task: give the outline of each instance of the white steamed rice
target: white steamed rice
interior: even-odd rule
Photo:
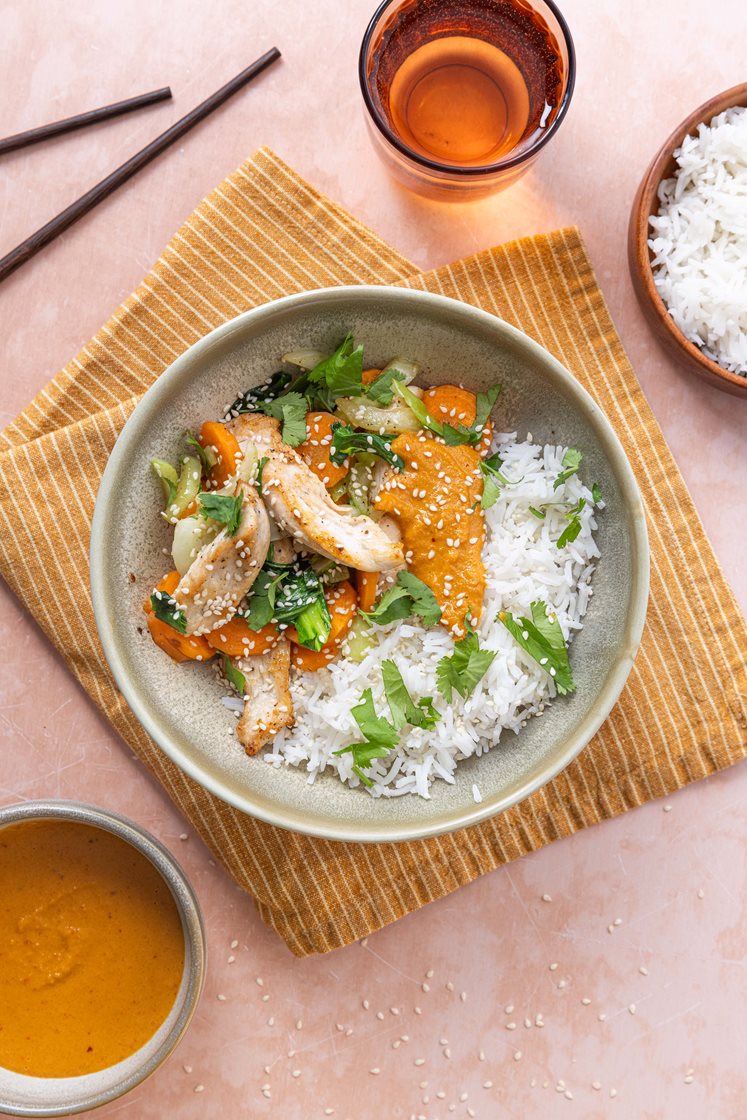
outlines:
[[[726,369],[747,377],[747,108],[734,107],[718,115],[708,124],[699,125],[696,135],[688,135],[674,154],[679,168],[674,176],[659,184],[659,213],[649,218],[653,235],[648,243],[654,255],[652,266],[656,287],[678,328],[708,356]]]
[[[592,593],[591,578],[599,552],[592,536],[596,525],[591,493],[575,475],[554,493],[552,484],[561,470],[565,447],[516,441],[516,433],[499,435],[494,443],[504,460],[503,473],[517,484],[506,487],[486,516],[488,534],[483,556],[488,581],[479,631],[480,643],[499,654],[466,702],[457,693],[448,705],[436,690],[437,661],[453,652],[453,640],[442,627],[425,628],[412,619],[375,628],[377,641],[359,664],[344,655],[317,673],[293,672],[291,685],[296,717],[295,727],[281,731],[264,754],[265,761],[278,768],[286,764],[304,768],[311,782],[326,769],[354,787],[361,783],[353,773],[350,753],[335,758],[334,752],[361,737],[350,711],[370,686],[379,715],[390,716],[379,669],[384,658],[395,660],[414,699],[431,695],[443,716],[432,731],[407,728],[398,747],[385,758],[375,760],[367,774],[374,780],[371,795],[391,797],[414,793],[427,798],[433,780],[452,782],[459,760],[483,753],[498,743],[504,728],[517,733],[532,714],[540,713],[556,693],[552,678],[522,651],[496,617],[500,609],[529,616],[531,602],[543,598],[557,615],[567,641],[580,629]],[[582,530],[575,541],[558,550],[556,541],[567,524],[565,511],[582,497],[587,503],[581,514]],[[527,508],[559,503],[540,521]],[[473,796],[480,801],[480,791],[475,786]]]

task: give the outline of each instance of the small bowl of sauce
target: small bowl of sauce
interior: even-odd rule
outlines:
[[[0,809],[0,1113],[36,1117],[65,1115],[90,1109],[119,1097],[152,1073],[174,1049],[192,1017],[202,988],[205,964],[205,941],[199,905],[182,870],[160,843],[132,822],[106,811],[73,802],[32,802]]]

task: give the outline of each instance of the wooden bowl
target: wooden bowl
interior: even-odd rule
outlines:
[[[747,106],[747,83],[736,86],[712,98],[697,109],[680,124],[662,145],[639,185],[632,207],[628,231],[628,259],[633,286],[643,312],[660,341],[676,358],[705,381],[722,391],[747,398],[747,378],[731,372],[706,356],[701,349],[685,337],[673,320],[655,286],[651,264],[652,256],[648,246],[650,216],[658,211],[657,193],[660,182],[674,174],[676,163],[673,153],[681,144],[685,136],[695,131],[700,122],[709,123],[716,115],[733,106]]]

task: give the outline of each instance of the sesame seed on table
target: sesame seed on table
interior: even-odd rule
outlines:
[[[448,1120],[553,1120],[557,1117],[686,1120],[747,1116],[743,1023],[747,994],[747,767],[741,766],[521,859],[359,943],[322,958],[295,960],[86,698],[23,609],[4,588],[0,592],[0,798],[3,803],[43,796],[89,801],[128,815],[153,832],[181,861],[204,907],[209,948],[208,983],[196,1017],[173,1057],[133,1093],[91,1114],[97,1120],[205,1120],[226,1116],[299,1120]],[[344,8],[319,0],[312,21],[302,1],[239,0],[156,0],[133,9],[109,0],[80,0],[60,7],[52,24],[42,0],[7,6],[0,21],[9,43],[1,84],[6,134],[170,82],[175,101],[5,158],[2,244],[15,245],[276,41],[285,59],[1,285],[0,333],[4,341],[2,415],[7,423],[77,351],[134,287],[195,204],[262,142],[425,270],[534,231],[579,223],[619,332],[742,607],[747,608],[744,550],[745,406],[693,379],[658,348],[635,302],[624,260],[627,213],[638,181],[659,144],[692,107],[743,79],[742,1],[630,0],[621,24],[618,8],[588,0],[559,0],[576,40],[579,65],[575,99],[563,128],[527,176],[501,195],[466,207],[421,202],[395,186],[377,162],[365,135],[356,76],[356,53],[375,0],[351,0]]]

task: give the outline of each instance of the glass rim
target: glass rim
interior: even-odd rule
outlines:
[[[561,30],[568,54],[568,76],[565,89],[555,118],[541,136],[525,150],[495,163],[481,167],[468,167],[441,163],[419,154],[402,142],[378,112],[370,92],[367,78],[366,63],[367,52],[380,21],[392,0],[382,0],[369,22],[361,44],[358,69],[361,91],[369,117],[387,142],[391,144],[401,155],[425,169],[442,175],[476,179],[481,179],[519,165],[537,154],[556,132],[567,112],[575,86],[576,64],[575,47],[568,23],[553,0],[540,0],[554,15]]]

